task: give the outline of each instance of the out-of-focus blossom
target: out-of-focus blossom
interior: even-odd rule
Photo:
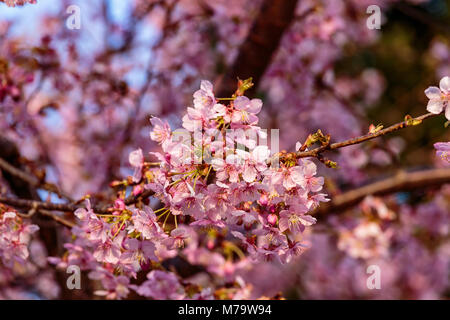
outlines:
[[[142,177],[142,169],[144,162],[144,158],[143,154],[142,149],[138,149],[130,153],[129,157],[129,161],[130,163],[135,169],[133,176],[133,181],[137,183],[138,182],[139,182]]]
[[[440,143],[435,143],[434,146],[435,147],[437,156],[443,160],[443,161],[450,162],[450,142],[438,142]]]

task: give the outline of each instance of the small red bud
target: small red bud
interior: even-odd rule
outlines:
[[[274,214],[269,214],[267,218],[268,222],[273,225],[276,225],[277,221],[277,216]]]
[[[260,205],[265,206],[268,204],[269,200],[268,196],[266,194],[262,194],[259,200]]]
[[[207,241],[207,247],[210,251],[211,250],[214,248],[214,240],[210,239]]]
[[[134,187],[133,190],[133,196],[137,196],[143,192],[144,190],[142,186],[140,185],[138,185]]]

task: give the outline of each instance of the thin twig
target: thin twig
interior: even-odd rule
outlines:
[[[335,143],[323,146],[307,151],[300,151],[296,153],[296,158],[314,157],[318,157],[322,153],[326,151],[338,149],[344,147],[361,143],[366,141],[371,140],[384,135],[413,125],[409,123],[420,122],[428,118],[439,116],[436,114],[428,113],[418,117],[409,119],[373,133],[368,133],[368,134],[353,138],[340,142]]]
[[[297,158],[312,157],[321,158],[323,152],[361,143],[415,124],[417,124],[428,118],[436,116],[436,114],[428,113],[415,118],[411,118],[402,122],[393,125],[387,128],[355,138],[331,144],[327,144],[309,151],[300,151],[294,154]],[[78,203],[58,204],[50,202],[43,202],[32,200],[3,197],[0,197],[0,202],[9,205],[21,208],[31,208],[42,209],[52,211],[57,211],[72,212],[84,206]],[[142,194],[135,196],[131,195],[125,199],[125,205],[131,205],[148,198],[155,193],[150,190],[145,190]],[[398,176],[395,181],[388,181],[395,186],[391,188],[388,183],[387,190],[397,190],[399,186],[408,188],[408,179],[418,179],[414,174],[407,179],[403,178],[399,180]],[[367,193],[357,193],[356,200],[351,201],[357,201],[366,194],[373,194],[385,192],[382,186],[381,190],[361,189]],[[419,185],[427,185],[426,181],[433,184],[437,182],[432,175],[426,175],[420,177]],[[93,208],[96,213],[107,213],[115,209],[107,205],[103,206],[97,206]],[[437,180],[440,183],[445,183],[449,181],[450,172],[445,171],[443,177],[438,177]],[[333,202],[337,206],[340,202]],[[412,182],[411,186],[417,185]],[[380,188],[378,184],[376,188]],[[21,174],[15,171],[16,174]]]
[[[0,169],[8,172],[12,175],[28,183],[30,186],[35,187],[39,184],[39,182],[37,178],[31,175],[30,175],[23,171],[15,167],[0,157]]]
[[[15,207],[22,208],[31,208],[35,207],[37,209],[42,209],[54,211],[72,212],[75,211],[78,207],[72,204],[68,204],[48,202],[44,202],[33,200],[25,199],[13,198],[2,196],[0,196],[0,203],[1,203]]]
[[[47,210],[41,209],[40,208],[39,213],[40,213],[51,218],[57,222],[62,224],[70,228],[76,226],[76,223],[68,220],[60,216],[59,216],[52,212]]]
[[[17,168],[6,161],[0,157],[0,169],[6,171],[17,178],[18,178],[27,183],[32,187],[36,189],[42,189],[56,194],[58,197],[63,198],[73,203],[73,199],[71,197],[60,190],[53,184],[45,182],[43,183],[36,177],[22,170]]]
[[[13,198],[2,196],[0,196],[0,203],[12,206],[18,208],[33,208],[39,212],[52,211],[73,212],[79,208],[84,208],[84,204],[67,203],[67,204],[62,203],[44,202],[26,199]],[[145,190],[142,194],[135,196],[130,196],[125,199],[125,204],[129,206],[148,198],[154,194],[154,192],[150,190]],[[104,206],[96,206],[93,208],[94,212],[99,213],[107,213],[113,210],[115,210],[108,205]],[[57,217],[52,214],[45,214],[53,218]]]

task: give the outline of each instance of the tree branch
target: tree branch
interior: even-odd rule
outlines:
[[[17,178],[25,182],[31,187],[35,189],[42,189],[57,194],[60,198],[64,198],[69,201],[73,201],[70,196],[61,191],[54,185],[50,183],[45,182],[41,182],[38,178],[24,171],[17,168],[6,161],[0,157],[0,169],[8,173],[12,176]]]
[[[216,85],[217,89],[217,96],[222,97],[228,97],[235,91],[238,77],[242,79],[246,79],[252,77],[256,89],[265,71],[270,63],[273,55],[280,43],[283,34],[294,19],[295,10],[297,5],[297,0],[265,0],[258,15],[255,20],[247,38],[241,46],[237,57],[233,64],[228,71]]]
[[[16,173],[21,170],[21,166],[20,155],[19,151],[17,147],[13,142],[6,138],[0,135],[0,157],[3,161],[1,163],[5,164],[5,165],[2,171],[2,175],[8,183],[11,191],[19,197],[29,199],[38,199],[36,192],[30,186],[28,179],[22,179],[23,175]],[[10,168],[14,168],[17,170],[6,170],[5,168],[12,169]],[[21,176],[21,179],[16,177]]]
[[[0,196],[0,203],[8,205],[19,208],[30,208],[43,209],[53,211],[73,212],[79,207],[72,204],[65,204],[49,202],[43,202],[35,200],[24,199],[18,198],[12,198],[8,197]]]
[[[444,168],[442,169],[433,169],[414,172],[402,172],[394,176],[344,193],[333,197],[331,201],[320,206],[313,214],[317,216],[322,216],[328,213],[342,211],[357,204],[367,196],[372,195],[386,195],[401,191],[408,191],[420,189],[426,187],[439,186],[450,182],[450,168]]]
[[[39,233],[39,237],[44,244],[49,256],[58,256],[61,252],[62,244],[58,242],[59,236],[59,230],[55,227],[53,223],[47,225],[41,222],[51,222],[55,221],[72,228],[75,224],[51,212],[38,207],[41,203],[39,197],[36,191],[36,186],[42,183],[38,179],[22,170],[22,166],[20,154],[16,145],[11,141],[4,137],[0,136],[0,160],[2,175],[8,183],[12,193],[16,195],[19,199],[0,197],[12,206],[15,202],[17,208],[29,208],[28,215],[32,222],[40,226]],[[61,297],[70,297],[78,291],[68,290],[65,284],[67,275],[56,271],[55,275],[61,289]],[[43,217],[41,219],[34,213],[39,212]],[[88,293],[84,290],[83,293]]]
[[[49,211],[74,212],[76,209],[84,207],[84,204],[72,203],[61,203],[45,202],[34,200],[25,199],[19,198],[15,198],[0,196],[0,202],[7,205],[18,208],[24,208],[33,209],[37,210],[45,215],[50,217],[58,222],[62,222],[61,217],[50,214],[47,212]],[[142,194],[135,196],[131,196],[127,197],[124,201],[126,205],[132,205],[138,202],[148,198],[154,194],[154,192],[150,190],[145,190]],[[113,211],[114,209],[107,205],[103,206],[94,206],[93,210],[97,213],[107,213]],[[72,227],[74,224],[66,219],[63,224]]]
[[[342,204],[351,205],[359,201],[367,195],[372,194],[381,194],[394,192],[401,189],[415,188],[418,186],[425,186],[437,184],[441,184],[449,182],[450,170],[440,169],[444,171],[438,171],[427,173],[421,175],[417,173],[411,174],[405,178],[404,176],[398,176],[376,184],[365,187],[344,196],[338,196],[332,203],[322,207],[318,212],[329,210],[331,208],[341,208]],[[323,152],[361,143],[401,129],[421,123],[425,119],[437,116],[436,114],[428,113],[415,118],[411,118],[381,130],[358,137],[331,144],[327,144],[309,151],[299,151],[295,154],[296,158],[312,157],[316,157],[320,159]],[[78,208],[83,207],[83,205],[78,203],[70,203],[64,204],[16,198],[0,197],[0,202],[15,207],[39,210],[73,212]],[[135,196],[130,196],[125,199],[125,205],[131,205],[143,200],[153,195],[154,191],[146,190],[142,194]],[[0,167],[4,167],[15,175],[26,181],[33,182],[26,176],[22,176],[22,172],[7,163],[0,161]],[[97,213],[106,213],[115,210],[107,205],[103,206],[95,206],[93,210]],[[53,215],[47,215],[53,218],[58,217]],[[60,216],[56,221],[60,220]],[[66,222],[62,224],[68,225]]]
[[[409,119],[373,133],[368,133],[368,134],[353,138],[340,142],[324,145],[308,151],[299,151],[295,154],[297,158],[314,157],[319,157],[323,152],[361,143],[366,141],[371,140],[386,134],[408,127],[416,125],[420,123],[424,120],[433,117],[438,116],[438,114],[428,113],[418,117]]]

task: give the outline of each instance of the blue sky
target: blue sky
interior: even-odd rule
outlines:
[[[13,22],[11,32],[14,35],[23,36],[24,45],[36,45],[42,36],[40,24],[44,15],[57,15],[60,11],[65,14],[61,18],[61,28],[66,28],[66,20],[69,16],[61,7],[61,2],[56,0],[38,0],[38,4],[12,8],[8,7],[4,4],[0,2],[0,21],[7,20]],[[82,32],[82,38],[77,44],[83,54],[89,57],[95,50],[98,46],[103,47],[104,30],[101,20],[93,18],[99,8],[103,0],[73,0],[68,3],[80,6],[81,12],[81,30],[73,30],[70,32]],[[139,32],[136,41],[143,45],[128,57],[124,57],[133,61],[148,61],[151,55],[150,44],[153,43],[158,35],[147,22],[144,27],[138,28]],[[110,4],[110,17],[120,25],[126,25],[131,3],[131,1],[121,0],[109,0]],[[126,79],[131,86],[139,86],[143,84],[144,69],[139,67],[132,70],[127,74]],[[52,129],[58,130],[60,121],[60,116],[58,111],[51,111],[47,113],[45,123]],[[64,50],[65,44],[61,42],[54,42],[57,48]],[[49,194],[41,189],[40,192],[41,197],[44,198]],[[57,197],[52,197],[52,200],[57,201]],[[50,171],[49,176],[53,176]]]

